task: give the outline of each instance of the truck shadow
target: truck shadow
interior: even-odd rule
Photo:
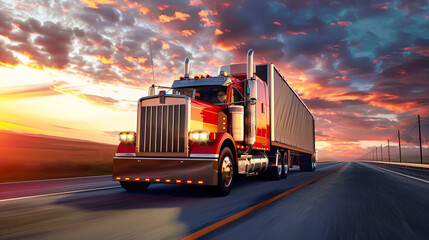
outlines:
[[[288,179],[282,179],[278,181],[269,181],[257,176],[252,177],[243,177],[234,183],[233,189],[229,195],[224,197],[218,197],[209,195],[205,186],[189,185],[163,184],[153,184],[144,192],[128,192],[121,188],[110,189],[101,191],[71,194],[57,200],[53,204],[64,205],[89,211],[127,210],[133,209],[164,208],[180,207],[182,208],[215,205],[221,204],[226,201],[238,201],[254,197],[253,202],[258,202],[262,199],[268,198],[295,186],[287,184]],[[294,168],[289,172],[290,176],[294,176],[299,169]],[[263,189],[265,193],[261,198],[261,193],[254,189]]]

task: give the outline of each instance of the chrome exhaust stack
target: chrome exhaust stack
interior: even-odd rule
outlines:
[[[254,72],[254,68],[253,59],[254,51],[251,49],[250,49],[247,54],[247,79],[253,79]]]
[[[185,71],[184,78],[189,79],[190,69],[190,61],[189,57],[186,57],[185,60]]]
[[[247,129],[246,136],[246,140],[247,148],[244,154],[250,154],[253,145],[256,139],[256,110],[257,88],[257,81],[253,78],[254,73],[254,69],[253,60],[254,50],[250,49],[247,55],[247,69],[246,96],[245,119],[245,128]]]

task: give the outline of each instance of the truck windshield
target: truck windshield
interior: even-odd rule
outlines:
[[[226,103],[227,97],[227,87],[225,86],[202,86],[204,87],[199,87],[183,88],[173,89],[173,94],[180,95],[185,95],[191,98],[192,98],[217,105],[221,104]]]

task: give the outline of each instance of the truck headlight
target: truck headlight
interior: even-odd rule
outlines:
[[[190,133],[190,139],[193,141],[208,141],[210,137],[210,132],[206,130],[195,130]]]
[[[122,142],[134,142],[136,138],[136,133],[134,132],[121,132],[119,135],[119,140]]]

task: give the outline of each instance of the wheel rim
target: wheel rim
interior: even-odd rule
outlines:
[[[282,167],[281,160],[281,156],[280,152],[277,152],[277,156],[278,168],[278,175],[281,176],[282,174],[283,169]]]
[[[233,167],[231,159],[229,156],[226,156],[223,161],[222,164],[221,172],[222,176],[222,180],[225,187],[229,187],[231,185],[233,172]]]

